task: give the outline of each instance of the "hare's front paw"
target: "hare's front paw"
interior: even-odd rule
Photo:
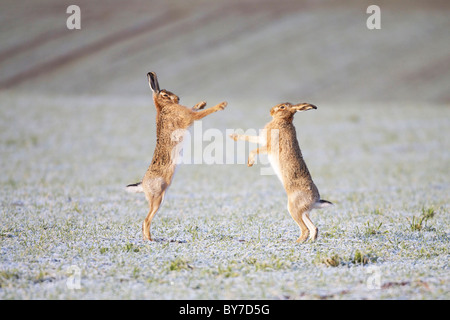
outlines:
[[[217,110],[224,110],[227,105],[227,102],[223,102],[217,105]]]
[[[248,167],[254,166],[252,165],[256,162],[255,161],[254,159],[250,159],[249,157],[248,162]]]
[[[198,103],[194,106],[193,110],[194,109],[195,110],[201,110],[205,107],[207,103],[204,101],[202,101]]]
[[[232,134],[230,134],[229,137],[235,141],[238,141],[238,134],[234,133]]]

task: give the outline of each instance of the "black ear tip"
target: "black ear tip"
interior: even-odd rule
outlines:
[[[150,87],[154,92],[159,92],[160,90],[159,85],[156,74],[155,72],[148,72],[147,75]]]

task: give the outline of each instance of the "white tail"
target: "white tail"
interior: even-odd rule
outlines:
[[[320,200],[320,201],[315,203],[314,206],[315,209],[321,209],[326,208],[334,205],[333,204],[333,203],[326,200]]]
[[[134,193],[143,193],[144,191],[142,186],[142,182],[138,182],[138,183],[127,185],[126,190],[127,192]]]

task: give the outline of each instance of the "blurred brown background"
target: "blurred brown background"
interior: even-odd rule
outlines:
[[[166,1],[118,1],[2,0],[0,13],[0,89],[31,93],[73,95],[108,95],[123,96],[148,95],[146,73],[151,70],[158,72],[162,87],[173,91],[182,97],[195,96],[196,100],[208,98],[227,99],[309,101],[319,104],[323,102],[382,102],[393,101],[450,104],[450,1],[267,1],[256,0],[234,1]],[[367,6],[375,4],[381,7],[381,30],[369,30],[366,26]],[[81,9],[81,30],[68,30],[66,7],[76,3]]]

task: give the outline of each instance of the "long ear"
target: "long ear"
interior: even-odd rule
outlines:
[[[160,89],[156,74],[155,72],[149,72],[147,75],[149,83],[149,85],[151,89],[154,93],[159,93],[160,91]]]
[[[296,105],[291,106],[293,107],[291,108],[294,109],[296,111],[304,111],[312,109],[316,109],[318,108],[314,105],[307,103],[300,103]]]

